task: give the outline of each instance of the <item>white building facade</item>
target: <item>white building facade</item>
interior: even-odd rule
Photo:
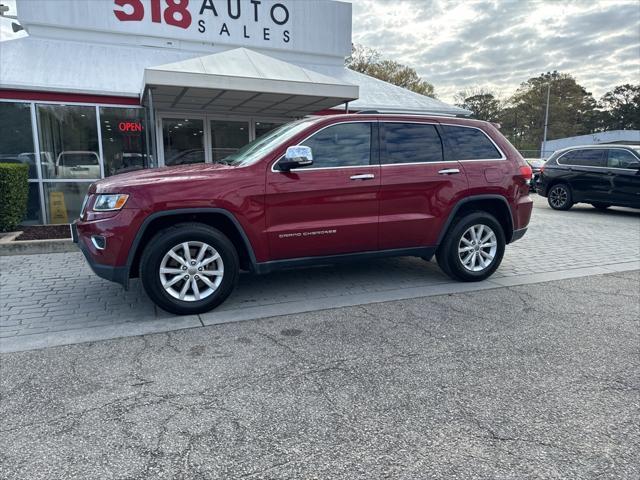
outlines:
[[[29,163],[30,171],[29,213],[25,223],[62,223],[77,217],[88,185],[99,178],[136,169],[215,161],[281,124],[306,115],[369,110],[423,114],[465,115],[469,112],[344,68],[344,59],[351,53],[351,3],[324,0],[17,0],[17,15],[28,36],[0,43],[0,161]]]

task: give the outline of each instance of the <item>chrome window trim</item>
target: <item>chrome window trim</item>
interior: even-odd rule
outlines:
[[[299,168],[289,170],[288,172],[296,172],[311,171],[340,169],[355,168],[365,168],[380,167],[379,164],[371,164],[367,165],[342,166],[330,167],[321,167]],[[313,136],[319,133],[327,128],[339,125],[357,123],[378,123],[378,120],[354,120],[352,121],[338,122],[327,125],[309,135],[299,142],[298,145],[300,145]],[[280,170],[275,170],[275,166],[284,158],[284,154],[271,164],[271,173],[285,173]]]
[[[606,167],[592,166],[578,165],[562,163],[560,161],[564,156],[568,154],[576,151],[587,150],[621,150],[629,153],[633,156],[640,161],[640,159],[635,153],[630,150],[626,148],[620,147],[613,147],[601,145],[590,147],[580,147],[572,148],[560,154],[555,160],[557,165],[562,166],[572,167],[579,168],[593,168],[598,169],[611,170],[638,171],[638,169],[628,168],[615,167],[611,167],[605,166]]]
[[[378,120],[379,123],[402,123],[421,124],[442,125],[460,127],[480,130],[492,143],[501,156],[501,158],[485,159],[450,160],[444,160],[440,162],[408,162],[391,164],[391,163],[386,164],[380,163],[381,167],[392,165],[419,165],[430,164],[447,163],[470,162],[483,162],[504,161],[508,159],[505,154],[493,140],[490,136],[485,133],[481,128],[472,126],[439,122],[427,121],[422,122],[413,120],[409,121],[405,121],[398,119],[394,119],[390,120]],[[444,141],[443,146],[444,148]]]

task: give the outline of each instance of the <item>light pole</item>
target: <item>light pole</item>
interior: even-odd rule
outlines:
[[[547,86],[547,92],[546,107],[544,127],[543,141],[542,145],[541,156],[541,160],[544,159],[546,148],[547,134],[548,124],[549,108],[550,94],[550,90],[551,82],[549,82]]]

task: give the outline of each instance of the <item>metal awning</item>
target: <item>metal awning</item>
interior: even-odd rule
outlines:
[[[145,68],[143,96],[148,89],[152,89],[154,107],[158,109],[180,109],[220,114],[236,114],[293,117],[303,116],[324,109],[333,107],[358,98],[359,89],[357,85],[342,82],[329,76],[243,48],[238,48],[223,52],[163,65]]]

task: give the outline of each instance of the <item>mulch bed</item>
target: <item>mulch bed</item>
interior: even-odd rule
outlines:
[[[29,226],[18,227],[22,230],[22,234],[16,238],[17,241],[26,240],[64,239],[70,239],[71,237],[70,228],[68,224],[63,224],[59,225]]]

